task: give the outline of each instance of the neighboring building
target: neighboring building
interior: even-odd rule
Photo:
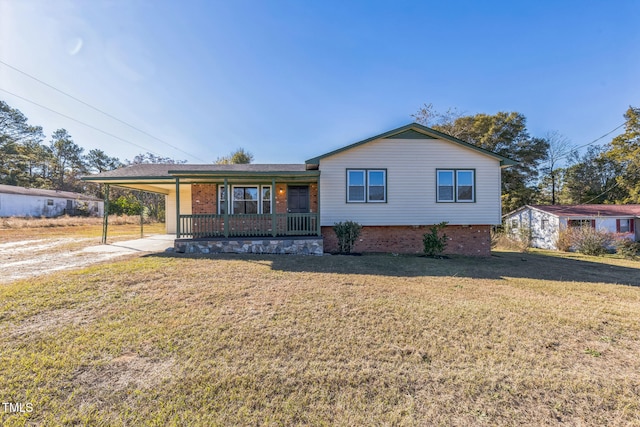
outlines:
[[[586,226],[599,230],[617,234],[621,238],[627,238],[635,241],[639,239],[636,223],[640,217],[640,205],[526,205],[504,216],[505,225],[513,234],[524,228],[525,232],[530,233],[532,247],[547,249],[557,249],[556,244],[558,238],[559,230],[570,227],[581,227]]]
[[[421,125],[414,123],[356,143],[306,161],[305,164],[238,165],[140,164],[83,178],[89,181],[166,194],[167,233],[177,233],[176,249],[194,251],[218,251],[221,243],[185,242],[182,238],[214,240],[223,237],[243,241],[241,251],[271,252],[273,248],[265,247],[267,239],[283,238],[289,242],[292,237],[308,236],[327,251],[337,250],[337,243],[332,227],[335,222],[351,220],[364,226],[354,250],[364,252],[420,253],[423,249],[422,236],[429,231],[429,226],[445,221],[450,223],[444,232],[450,237],[446,252],[482,256],[490,255],[490,227],[501,223],[501,168],[516,164],[512,160]]]
[[[73,192],[29,188],[7,185],[0,185],[0,217],[55,217],[63,215],[81,215],[102,216],[104,204],[102,200],[97,198]]]

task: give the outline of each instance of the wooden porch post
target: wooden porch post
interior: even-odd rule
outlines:
[[[229,225],[228,221],[229,217],[230,202],[231,196],[229,191],[228,180],[229,179],[225,178],[224,179],[225,202],[226,204],[224,214],[224,234],[225,238],[229,238]]]
[[[180,238],[181,233],[180,226],[180,193],[179,182],[179,178],[176,177],[176,238]]]
[[[276,206],[276,196],[275,198],[276,190],[276,183],[275,178],[272,178],[271,203],[272,230],[272,236],[275,237],[277,236],[277,227]]]
[[[103,217],[103,223],[102,244],[106,244],[107,242],[108,221],[109,203],[109,195],[110,185],[106,183],[105,188],[105,193]]]

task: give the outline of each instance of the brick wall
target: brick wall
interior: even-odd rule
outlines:
[[[423,253],[422,239],[424,234],[430,231],[430,226],[364,226],[354,248],[354,252],[416,253]],[[447,226],[444,231],[449,239],[444,253],[477,256],[490,256],[490,225],[461,226],[453,225]],[[329,252],[336,252],[338,247],[336,237],[332,227],[326,226],[321,228],[324,241],[324,251]]]
[[[192,202],[192,214],[217,214],[217,188],[216,184],[192,184],[191,190]]]
[[[317,213],[318,211],[318,185],[314,183],[313,183],[309,185],[310,203],[310,212],[313,213]]]
[[[276,213],[280,214],[287,213],[287,184],[276,184]]]

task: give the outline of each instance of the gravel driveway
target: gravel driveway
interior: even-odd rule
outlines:
[[[59,271],[80,268],[123,256],[142,253],[161,252],[172,249],[175,236],[169,235],[153,235],[145,238],[118,242],[106,245],[95,245],[95,238],[57,238],[28,240],[4,243],[0,244],[0,283],[7,283],[12,281]]]

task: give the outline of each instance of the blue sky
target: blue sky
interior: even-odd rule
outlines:
[[[0,90],[0,98],[22,111],[32,123],[43,126],[48,138],[55,129],[65,127],[84,149],[98,148],[124,160],[146,150],[195,163],[209,162],[241,146],[255,154],[255,163],[296,163],[405,124],[424,103],[433,103],[438,110],[454,107],[467,114],[517,111],[527,116],[529,132],[536,137],[556,130],[578,145],[588,143],[621,124],[628,105],[640,106],[640,1],[437,1],[134,1],[116,0],[68,1],[0,0],[0,60],[48,83],[182,150],[176,149],[90,109],[0,63],[0,88],[135,143],[129,144],[86,127]]]

